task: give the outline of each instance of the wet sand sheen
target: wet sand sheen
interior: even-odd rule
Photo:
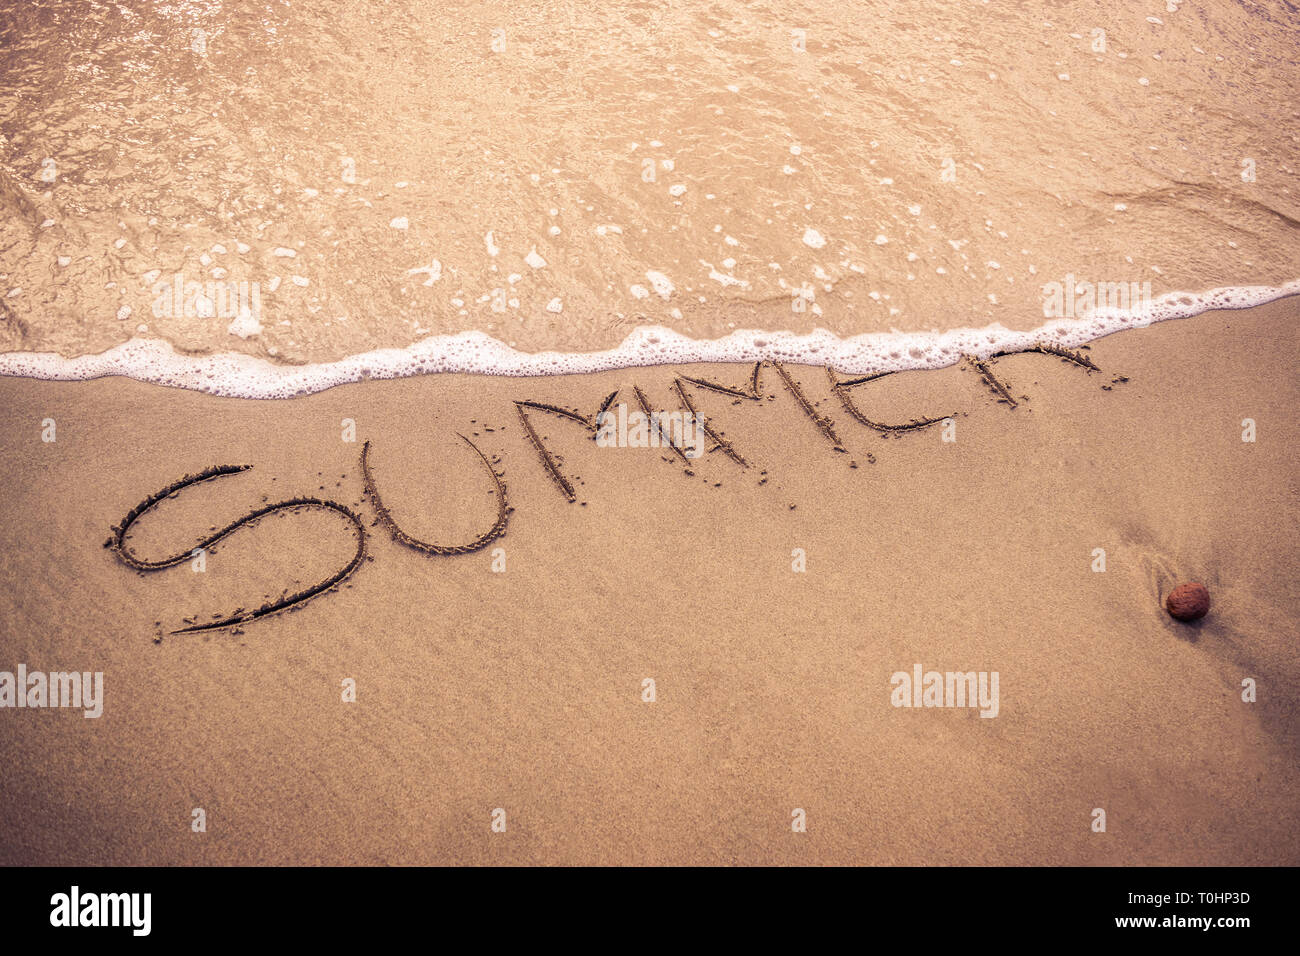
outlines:
[[[878,425],[952,416],[957,441],[943,442],[940,425],[882,434],[850,414],[820,368],[719,366],[649,369],[536,379],[442,376],[353,385],[282,403],[220,399],[112,378],[77,384],[0,379],[0,478],[9,507],[0,530],[1,630],[8,668],[103,670],[104,716],[7,711],[0,796],[2,862],[432,862],[1297,863],[1297,623],[1295,442],[1297,299],[1243,312],[1220,312],[1100,339],[1085,355],[1097,371],[1056,355],[1028,354],[852,385],[853,406]],[[316,510],[272,515],[217,544],[200,575],[185,565],[137,575],[101,546],[109,529],[148,495],[185,475],[227,463],[253,467],[166,500],[132,526],[132,553],[158,560],[268,504],[299,496],[336,501],[363,517],[370,558],[335,591],[231,633],[167,634],[329,577],[353,554],[347,520]],[[532,407],[531,423],[575,494],[570,505],[520,425],[515,402],[594,413],[610,393],[678,408],[676,378],[743,463],[719,450],[687,463],[668,450],[596,448],[584,423]],[[1001,713],[892,708],[889,675],[924,669],[999,672]],[[494,479],[459,433],[481,450],[508,494],[505,533],[468,555],[427,555],[401,543],[364,496],[361,449],[391,520],[420,542],[469,543],[501,519]],[[1203,580],[1215,598],[1211,615],[1192,627],[1169,620],[1162,598],[1181,580]],[[192,808],[207,809],[208,833],[189,832]],[[1259,703],[1241,702],[1244,677],[1259,682]],[[508,832],[492,834],[490,812],[506,808]],[[807,811],[808,833],[790,832],[793,809]],[[343,679],[357,680],[357,703],[340,702]],[[1095,807],[1107,810],[1107,833],[1090,832]],[[657,701],[642,702],[644,678],[656,680]],[[1095,548],[1106,549],[1106,572],[1092,572]],[[56,422],[57,441],[40,441],[45,419]],[[1256,442],[1241,441],[1244,418],[1256,423]]]

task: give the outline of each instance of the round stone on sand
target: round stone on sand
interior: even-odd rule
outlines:
[[[1198,620],[1206,615],[1210,607],[1210,597],[1207,589],[1203,584],[1191,582],[1178,585],[1169,594],[1166,600],[1166,607],[1171,616],[1181,621],[1188,622]]]

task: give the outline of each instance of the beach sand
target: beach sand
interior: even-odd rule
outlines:
[[[469,863],[1300,864],[1297,442],[1299,298],[1111,335],[1085,352],[1100,372],[1041,353],[998,358],[988,366],[1017,404],[1002,403],[971,366],[897,374],[850,390],[862,413],[880,422],[953,416],[955,442],[938,425],[890,437],[862,426],[839,405],[820,367],[785,368],[845,446],[838,452],[770,366],[761,370],[762,399],[750,401],[687,385],[689,395],[749,466],[715,451],[686,465],[668,450],[598,448],[580,424],[534,409],[528,416],[576,491],[569,504],[526,438],[513,402],[526,399],[594,413],[611,390],[635,407],[634,385],[662,409],[677,408],[677,374],[745,385],[749,366],[654,368],[535,380],[452,375],[360,383],[285,402],[223,399],[113,378],[72,384],[1,378],[0,669],[103,671],[104,715],[86,720],[78,710],[0,709],[0,864]],[[337,501],[362,516],[369,558],[344,584],[294,610],[211,633],[169,633],[313,584],[347,565],[357,544],[345,517],[318,508],[272,515],[217,545],[198,574],[189,565],[140,574],[103,544],[131,508],[181,476],[228,463],[253,469],[187,489],[138,521],[129,546],[150,559],[176,553],[256,507],[301,495]],[[891,706],[891,674],[924,670],[998,672],[1000,712]],[[425,555],[395,542],[363,495],[362,444],[385,504],[406,532],[427,541],[465,543],[491,528],[497,512],[493,480],[458,432],[496,462],[512,510],[503,536],[468,555]],[[1208,585],[1214,607],[1200,624],[1176,624],[1163,610],[1164,595],[1187,579]],[[1245,678],[1257,682],[1257,702],[1242,701]],[[194,808],[205,810],[206,832],[192,830]]]

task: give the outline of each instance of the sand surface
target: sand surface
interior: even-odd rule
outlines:
[[[687,385],[687,393],[748,466],[714,451],[686,465],[668,450],[598,448],[580,424],[534,409],[529,417],[578,499],[569,504],[525,435],[513,402],[528,399],[593,414],[610,391],[676,409],[678,373],[744,386],[747,366],[660,368],[543,379],[438,376],[346,386],[290,402],[225,400],[113,378],[77,384],[0,379],[0,669],[103,671],[103,717],[65,710],[0,709],[0,863],[437,863],[1300,864],[1297,693],[1297,355],[1300,299],[1242,312],[1222,312],[1111,336],[1085,352],[1101,371],[1035,353],[997,359],[989,367],[1017,404],[1000,403],[974,367],[903,373],[850,390],[860,410],[877,422],[953,416],[956,442],[938,425],[889,437],[852,420],[817,367],[785,369],[845,447],[838,452],[771,367],[761,369],[762,397],[754,402]],[[340,587],[292,611],[215,632],[170,634],[313,584],[346,566],[357,544],[346,517],[319,508],[273,514],[216,545],[199,574],[189,565],[140,574],[103,544],[132,507],[185,474],[231,463],[252,469],[190,488],[138,520],[129,547],[154,560],[178,552],[256,507],[301,495],[337,501],[362,516],[369,559]],[[999,672],[999,712],[892,707],[890,676],[923,669]],[[493,478],[458,433],[472,439],[504,478],[510,510],[504,535],[468,555],[424,555],[395,541],[363,495],[362,446],[390,514],[414,538],[455,545],[488,531],[498,516]],[[1175,624],[1161,609],[1165,593],[1185,579],[1207,583],[1215,605],[1200,625]],[[1243,678],[1257,682],[1257,702],[1242,701]],[[192,832],[193,809],[206,811],[207,832]],[[1106,810],[1106,833],[1093,832],[1094,809]],[[494,809],[505,809],[506,832],[492,832]],[[356,702],[341,700],[346,678],[356,681]]]

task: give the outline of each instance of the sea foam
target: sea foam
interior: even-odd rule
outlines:
[[[183,355],[159,339],[133,339],[99,354],[68,358],[52,353],[13,352],[0,354],[0,374],[59,381],[85,380],[114,375],[221,396],[260,399],[289,398],[368,379],[392,379],[432,373],[453,372],[511,376],[563,375],[642,366],[696,363],[747,363],[770,359],[792,364],[824,365],[850,375],[942,368],[968,355],[983,359],[997,353],[1021,351],[1042,343],[1071,349],[1115,332],[1219,309],[1244,309],[1300,293],[1299,278],[1278,286],[1225,287],[1199,293],[1168,293],[1139,310],[1097,309],[1077,318],[1053,319],[1034,329],[1019,332],[996,324],[979,329],[961,328],[937,332],[868,333],[844,338],[822,329],[806,334],[739,330],[719,339],[695,340],[663,327],[638,327],[616,348],[594,352],[520,352],[479,331],[429,337],[404,348],[378,349],[331,362],[297,366],[281,365],[243,354]]]

